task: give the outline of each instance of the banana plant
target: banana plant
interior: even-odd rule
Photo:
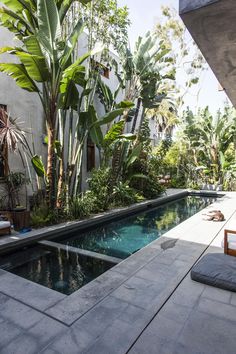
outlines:
[[[37,93],[41,101],[46,121],[48,141],[47,174],[49,188],[48,193],[49,203],[53,207],[56,201],[56,182],[54,170],[55,168],[55,148],[54,143],[56,139],[56,130],[58,123],[58,112],[62,104],[67,107],[71,106],[79,96],[76,90],[76,85],[80,85],[84,88],[86,84],[85,81],[85,67],[82,65],[89,56],[94,54],[102,48],[97,49],[84,55],[72,65],[71,58],[79,37],[83,30],[84,24],[81,18],[75,23],[71,32],[65,37],[63,34],[63,27],[70,13],[70,8],[75,0],[4,0],[0,2],[6,6],[0,7],[0,25],[7,28],[11,32],[21,41],[22,47],[6,47],[1,49],[0,53],[7,53],[17,58],[17,63],[0,63],[0,71],[12,77],[18,86],[27,91]],[[90,0],[79,0],[85,5]],[[69,79],[65,73],[71,73]]]
[[[125,95],[127,100],[133,101],[137,100],[136,110],[134,116],[131,132],[134,133],[141,105],[149,108],[150,106],[155,107],[159,105],[161,101],[166,96],[157,95],[159,83],[165,80],[174,79],[174,74],[170,75],[167,71],[168,54],[171,50],[164,46],[163,42],[158,40],[157,36],[148,31],[144,37],[139,37],[135,44],[135,48],[133,52],[128,48],[121,46],[119,51],[122,70],[120,72],[118,64],[114,62],[116,73],[120,83],[120,87],[125,90]]]
[[[189,150],[195,158],[194,161],[196,166],[205,165],[207,173],[215,183],[222,182],[223,168],[226,162],[227,150],[229,149],[230,145],[234,143],[236,133],[235,128],[235,110],[230,110],[226,107],[223,113],[219,111],[215,116],[210,114],[208,107],[200,111],[194,116],[191,111],[187,111],[187,115],[185,119],[184,139],[189,142]]]
[[[107,113],[103,117],[98,117],[93,105],[89,106],[87,111],[80,110],[82,103],[77,106],[78,110],[76,111],[72,109],[67,113],[68,117],[66,119],[60,115],[59,120],[59,130],[60,144],[62,148],[60,159],[62,169],[59,174],[60,177],[62,172],[62,183],[65,187],[66,193],[66,204],[68,205],[70,199],[81,193],[80,186],[82,171],[82,165],[84,150],[84,146],[89,136],[100,152],[103,148],[103,133],[101,127],[104,125],[110,124],[114,119],[123,114],[123,111],[134,105],[130,102],[120,102],[112,111]],[[63,189],[58,188],[58,199],[60,200],[63,196]],[[65,122],[69,123],[67,134],[64,134],[65,128]],[[66,113],[65,111],[59,113]]]

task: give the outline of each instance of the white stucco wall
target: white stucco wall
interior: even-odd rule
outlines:
[[[44,156],[46,152],[46,147],[42,143],[42,135],[44,131],[41,104],[37,94],[28,92],[18,87],[13,79],[6,75],[7,74],[0,73],[0,104],[7,105],[7,110],[13,118],[18,118],[16,122],[21,122],[20,126],[27,132],[28,141],[32,148],[32,139],[34,142],[36,154]],[[0,47],[19,45],[19,42],[15,40],[12,34],[4,28],[0,28]],[[9,165],[12,172],[24,171],[21,160],[18,153],[13,154],[9,153]],[[15,61],[9,54],[2,54],[0,57],[0,62],[6,62]],[[32,176],[34,175],[33,168],[31,167]]]

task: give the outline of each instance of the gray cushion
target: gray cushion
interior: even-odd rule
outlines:
[[[230,256],[225,254],[217,253],[208,254],[203,257],[193,268],[191,272],[191,278],[196,281],[216,287],[236,292],[236,257]]]

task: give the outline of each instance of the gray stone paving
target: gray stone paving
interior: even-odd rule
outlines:
[[[206,286],[192,281],[189,276],[180,285],[174,294],[161,310],[148,327],[141,335],[129,352],[131,354],[158,353],[207,354],[215,353],[224,354],[235,354],[235,347],[236,341],[235,337],[236,325],[236,307],[230,303],[231,296],[231,292]]]
[[[194,263],[206,252],[223,252],[219,247],[222,237],[225,223],[209,223],[203,221],[200,212],[162,237],[119,264],[86,286],[68,297],[3,271],[0,271],[0,354],[6,354],[74,354],[82,353],[95,354],[146,354],[173,354],[209,354],[213,353],[226,354],[235,353],[236,341],[235,335],[236,327],[236,294],[224,290],[212,288],[192,281],[188,273]],[[220,207],[224,210],[227,226],[232,228],[236,223],[235,205],[236,195],[230,193],[224,201],[220,200]],[[209,248],[210,243],[215,246]]]

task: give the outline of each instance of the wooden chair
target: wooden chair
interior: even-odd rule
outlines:
[[[225,229],[224,232],[224,253],[232,256],[236,256],[236,232],[235,230],[231,230]]]

